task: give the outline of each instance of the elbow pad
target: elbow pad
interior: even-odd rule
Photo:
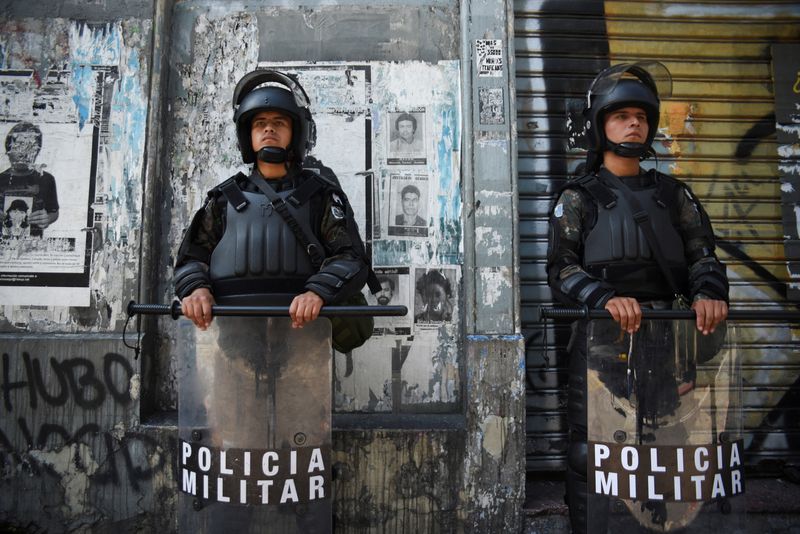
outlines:
[[[726,267],[721,263],[712,259],[705,261],[700,261],[691,267],[689,275],[690,292],[692,297],[701,293],[713,299],[728,302],[729,285],[726,273]]]
[[[318,295],[328,304],[333,304],[340,301],[361,288],[365,284],[368,272],[365,263],[359,259],[337,259],[327,264],[317,273],[311,276],[305,284],[305,288],[312,291]]]
[[[176,295],[181,300],[186,296],[199,287],[211,287],[210,279],[208,273],[208,266],[203,263],[196,261],[192,261],[174,270],[173,281]]]
[[[584,304],[591,308],[601,308],[613,296],[614,292],[612,288],[600,280],[592,277],[585,273],[582,272],[571,275],[561,280],[559,290],[569,298],[581,304]]]

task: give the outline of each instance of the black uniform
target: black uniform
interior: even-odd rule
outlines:
[[[627,186],[647,213],[668,266],[683,295],[690,300],[703,299],[728,300],[728,284],[724,265],[716,258],[713,232],[707,216],[700,203],[685,184],[667,175],[651,171],[632,177],[616,177],[603,167],[597,173],[567,182],[551,211],[547,269],[549,284],[555,298],[565,304],[600,309],[614,296],[633,297],[644,307],[665,308],[674,298],[671,288],[651,251],[646,239],[633,218],[633,210],[619,188],[622,183]],[[587,431],[586,380],[587,365],[586,342],[586,321],[574,323],[570,347],[568,414],[570,441],[568,453],[567,492],[573,529],[578,531],[587,524],[585,504],[588,495],[586,481]],[[670,399],[653,399],[653,410],[669,409]],[[603,519],[598,517],[593,522],[602,523]]]

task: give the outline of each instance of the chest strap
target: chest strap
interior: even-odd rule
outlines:
[[[613,208],[617,202],[617,197],[610,189],[599,181],[595,175],[585,175],[577,180],[576,183],[578,185],[588,192],[599,204],[607,209]]]

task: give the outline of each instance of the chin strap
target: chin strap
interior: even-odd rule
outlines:
[[[615,143],[607,140],[607,145],[610,150],[620,157],[645,159],[650,156],[654,152],[651,147],[642,143],[629,142]]]
[[[289,159],[289,153],[286,149],[278,147],[262,147],[257,153],[257,159],[263,162],[273,164],[278,164],[287,162]]]

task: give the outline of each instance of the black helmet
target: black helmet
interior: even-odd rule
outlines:
[[[671,78],[669,72],[664,65],[658,62],[621,63],[604,70],[593,80],[587,95],[587,107],[583,110],[586,121],[586,134],[589,146],[589,153],[587,159],[587,171],[591,172],[599,167],[604,151],[609,150],[623,157],[633,157],[644,159],[650,155],[652,142],[656,134],[659,120],[660,97],[669,97],[671,93]],[[613,143],[606,138],[604,128],[604,120],[607,113],[629,106],[642,108],[646,113],[648,121],[648,134],[644,143]]]
[[[303,88],[293,76],[272,70],[256,70],[244,75],[235,88],[233,99],[234,121],[236,125],[238,143],[244,163],[252,163],[257,159],[251,143],[251,120],[254,115],[264,111],[276,110],[286,113],[292,120],[292,138],[288,151],[281,160],[302,163],[308,151],[315,145],[316,133],[315,124],[311,116],[309,99]],[[279,85],[261,85],[272,82]]]

